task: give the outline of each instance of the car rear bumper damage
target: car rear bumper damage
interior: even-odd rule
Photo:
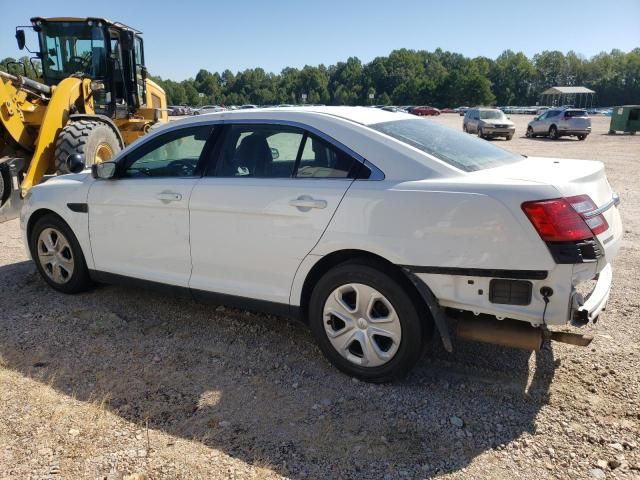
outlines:
[[[545,339],[587,347],[593,338],[581,334],[564,331],[553,331],[548,328],[564,327],[573,320],[582,325],[588,322],[595,322],[606,306],[611,288],[612,270],[608,263],[598,272],[598,261],[574,265],[558,265],[550,272],[528,271],[473,270],[455,272],[451,269],[434,270],[421,267],[404,267],[429,289],[442,312],[450,320],[455,316],[456,334],[458,338],[532,350],[537,350]],[[595,286],[588,295],[581,294],[576,287],[589,279],[596,279]],[[441,318],[437,326],[446,347],[451,345],[450,335]]]
[[[572,293],[571,310],[571,319],[586,323],[587,322],[595,322],[600,314],[606,307],[610,293],[612,281],[612,269],[610,264],[607,264],[599,273],[596,278],[596,283],[594,289],[585,297],[574,288]]]

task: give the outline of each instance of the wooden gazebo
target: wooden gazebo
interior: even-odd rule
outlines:
[[[593,106],[594,97],[596,92],[585,87],[581,86],[554,86],[541,93],[541,105],[552,106],[557,106],[570,105],[576,107],[589,108]]]

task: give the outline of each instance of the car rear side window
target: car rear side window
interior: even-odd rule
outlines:
[[[576,117],[583,117],[587,116],[587,112],[584,110],[567,110],[563,113],[565,118]]]
[[[296,178],[354,178],[357,174],[357,170],[360,165],[354,158],[339,150],[313,135],[307,134],[306,136],[299,163],[296,170]]]
[[[488,142],[454,130],[425,119],[405,119],[369,125],[369,127],[422,151],[448,164],[464,171],[469,172],[496,167],[521,161],[522,157],[495,146]]]

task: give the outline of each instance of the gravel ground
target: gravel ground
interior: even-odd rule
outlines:
[[[638,327],[640,254],[640,136],[606,136],[608,118],[594,118],[594,132],[584,143],[571,139],[494,141],[510,149],[532,155],[600,159],[606,163],[611,184],[621,194],[626,236],[615,266],[615,283],[608,309],[591,329],[597,338],[588,349],[554,343],[537,354],[485,345],[457,342],[454,354],[445,353],[436,342],[406,381],[387,385],[369,385],[340,374],[324,360],[305,327],[286,319],[169,298],[158,294],[113,286],[101,286],[83,295],[65,296],[47,288],[24,253],[16,220],[0,227],[0,479],[87,478],[131,479],[352,478],[391,479],[400,478],[495,479],[640,478],[640,356]],[[461,129],[462,117],[444,114],[435,120]],[[530,117],[513,116],[521,136]]]

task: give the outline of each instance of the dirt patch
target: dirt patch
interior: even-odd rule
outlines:
[[[638,330],[640,294],[637,278],[640,271],[640,136],[607,136],[607,118],[593,118],[594,132],[586,141],[523,139],[528,116],[511,116],[518,128],[513,141],[494,140],[496,144],[530,155],[604,160],[610,182],[622,198],[621,210],[627,233],[615,265],[615,283],[609,306],[593,330],[596,339],[588,350],[558,344],[535,355],[496,347],[458,343],[454,354],[447,354],[435,343],[406,381],[389,385],[367,385],[340,374],[324,360],[305,327],[285,319],[238,310],[204,306],[143,291],[111,286],[100,287],[83,295],[65,296],[48,289],[24,254],[17,221],[0,226],[0,478],[118,478],[135,472],[150,478],[372,478],[490,478],[495,479],[596,478],[638,478],[640,474],[640,334]],[[461,129],[462,117],[444,114],[434,120]]]

